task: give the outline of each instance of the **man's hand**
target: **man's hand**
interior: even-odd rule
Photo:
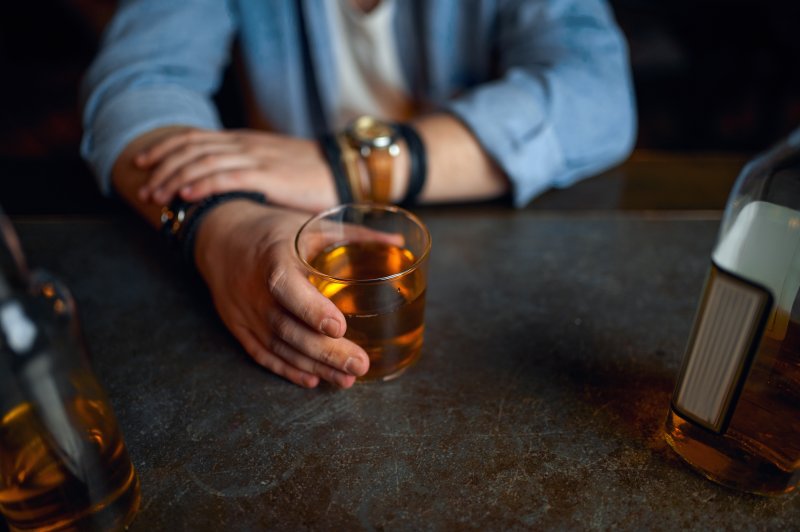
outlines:
[[[196,201],[209,195],[238,190],[251,190],[261,192],[274,204],[314,212],[333,206],[337,200],[331,173],[315,141],[251,130],[217,131],[186,129],[167,136],[138,153],[134,159],[134,165],[149,173],[149,179],[138,191],[138,200],[152,201],[160,205],[168,205],[176,195],[187,201]]]
[[[292,248],[295,234],[307,216],[299,213],[246,201],[233,201],[216,207],[203,221],[198,236],[195,256],[198,268],[208,285],[218,312],[225,324],[256,362],[292,382],[305,387],[316,387],[321,379],[344,388],[352,386],[356,377],[366,373],[369,366],[368,356],[359,346],[342,337],[346,328],[344,317],[332,302],[317,291],[308,279]]]

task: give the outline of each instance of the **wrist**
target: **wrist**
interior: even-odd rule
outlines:
[[[214,257],[221,252],[226,253],[224,248],[230,244],[230,235],[236,233],[237,229],[249,215],[249,211],[256,209],[259,206],[243,200],[228,202],[219,206],[208,214],[198,229],[194,252],[194,260],[197,270],[204,279],[208,280],[211,266],[220,260]]]
[[[227,254],[228,248],[237,241],[232,237],[238,234],[250,234],[245,225],[256,216],[261,216],[266,211],[274,208],[247,198],[235,198],[213,205],[202,217],[198,222],[191,242],[184,242],[184,254],[187,261],[194,265],[202,277],[207,280],[210,270],[220,259],[220,253]]]
[[[337,134],[324,134],[318,139],[321,150],[330,170],[340,203],[371,201],[379,203],[393,203],[408,207],[417,202],[426,180],[428,164],[424,142],[414,126],[406,123],[391,123],[365,115],[355,119],[342,131]]]

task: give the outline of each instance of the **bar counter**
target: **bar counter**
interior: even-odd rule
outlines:
[[[796,493],[773,499],[742,494],[712,483],[685,465],[664,443],[661,430],[706,271],[719,220],[719,211],[581,211],[518,210],[493,205],[418,210],[433,235],[422,359],[395,382],[360,384],[344,391],[326,387],[304,391],[253,364],[218,319],[206,291],[133,215],[61,220],[31,218],[14,220],[31,263],[59,275],[73,289],[96,371],[109,394],[142,484],[142,507],[130,530],[281,529],[363,530],[384,529],[792,529],[800,522],[800,500]]]

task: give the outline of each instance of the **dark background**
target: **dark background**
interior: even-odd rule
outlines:
[[[692,153],[729,152],[750,155],[776,141],[800,123],[800,40],[796,38],[796,27],[800,17],[800,2],[795,0],[611,0],[616,15],[629,40],[640,118],[637,150],[661,150]],[[0,122],[0,202],[10,214],[76,214],[101,212],[121,208],[115,203],[101,199],[92,177],[77,153],[81,129],[77,100],[78,84],[95,51],[104,24],[114,11],[114,0],[52,0],[48,2],[8,2],[0,23],[0,101],[4,102]]]

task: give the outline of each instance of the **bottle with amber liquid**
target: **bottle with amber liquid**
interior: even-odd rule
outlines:
[[[666,441],[683,459],[710,479],[734,488],[758,494],[774,495],[794,491],[800,480],[800,279],[800,133],[799,129],[783,142],[745,166],[737,180],[725,210],[718,239],[712,253],[710,268],[671,403],[665,426]]]
[[[0,387],[0,512],[12,530],[122,530],[131,523],[140,503],[139,482],[105,393],[92,372],[80,334],[73,300],[66,287],[55,278],[41,270],[28,274],[16,237],[7,220],[0,214]]]

